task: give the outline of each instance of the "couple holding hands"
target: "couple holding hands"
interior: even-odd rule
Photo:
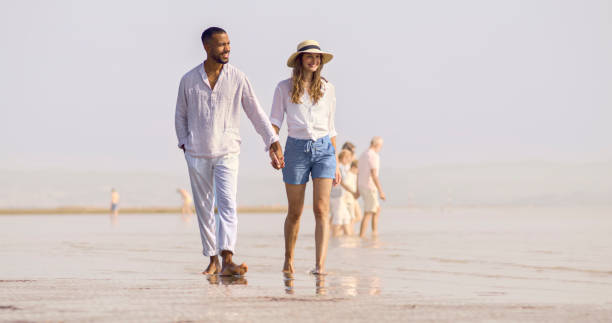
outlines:
[[[294,250],[299,229],[299,222],[303,209],[306,184],[311,176],[313,180],[313,207],[316,223],[315,233],[316,253],[314,274],[323,274],[329,236],[329,205],[331,188],[341,181],[340,172],[336,163],[336,134],[334,123],[336,99],[334,86],[321,76],[322,67],[332,59],[333,55],[322,51],[315,40],[302,41],[287,62],[287,66],[293,68],[292,77],[280,82],[275,90],[270,118],[265,114],[256,97],[252,86],[245,74],[229,63],[230,43],[227,31],[217,27],[210,27],[202,33],[201,39],[208,58],[182,77],[179,88],[175,117],[175,125],[179,148],[185,153],[198,221],[204,256],[210,257],[210,262],[203,274],[242,275],[249,269],[245,263],[238,265],[232,261],[237,237],[237,207],[236,198],[240,143],[239,124],[241,107],[263,140],[275,169],[282,169],[288,203],[288,213],[284,223],[285,257],[283,272],[294,273]],[[288,135],[284,154],[277,135],[285,117],[288,125]],[[218,224],[214,214],[215,199],[218,211]]]

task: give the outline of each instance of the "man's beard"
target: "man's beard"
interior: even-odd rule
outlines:
[[[228,59],[224,61],[221,57],[220,55],[215,55],[217,56],[213,56],[213,58],[217,63],[221,64],[225,64],[229,62],[229,57]]]

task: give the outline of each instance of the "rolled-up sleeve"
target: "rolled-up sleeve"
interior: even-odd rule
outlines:
[[[271,123],[280,129],[282,125],[284,118],[284,102],[283,93],[281,89],[281,84],[278,84],[276,88],[274,93],[271,111],[270,115],[270,119]]]
[[[175,117],[175,129],[178,141],[178,146],[179,148],[184,145],[186,145],[189,135],[188,123],[187,114],[187,101],[185,89],[185,81],[183,77],[180,83],[179,88],[176,106]]]
[[[329,124],[329,136],[332,137],[338,136],[335,127],[335,120],[336,102],[335,87],[331,87],[331,94],[332,94],[330,107]]]
[[[279,141],[279,138],[272,126],[269,119],[260,105],[256,97],[251,84],[246,75],[243,80],[242,93],[242,99],[241,101],[243,109],[247,115],[247,116],[253,125],[256,131],[263,139],[265,145],[265,151],[268,151],[273,142]]]

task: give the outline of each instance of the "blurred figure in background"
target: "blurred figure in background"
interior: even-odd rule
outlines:
[[[120,197],[118,192],[113,188],[111,190],[111,205],[110,207],[111,215],[116,216],[118,216],[119,208],[119,203]]]
[[[355,155],[355,145],[352,143],[348,141],[347,141],[343,144],[342,149],[342,150],[346,150],[350,151],[351,155],[351,161],[354,159]]]
[[[364,237],[367,229],[367,223],[371,218],[372,222],[372,236],[377,236],[377,230],[378,218],[380,214],[380,207],[378,199],[387,200],[378,177],[380,165],[379,154],[378,154],[382,147],[383,141],[381,137],[376,136],[371,139],[370,147],[360,156],[358,164],[358,186],[359,194],[364,200],[364,216],[361,224],[360,233],[360,237]]]
[[[332,235],[335,237],[342,235],[351,235],[352,212],[347,205],[345,195],[350,188],[346,185],[344,176],[346,176],[346,165],[350,162],[351,154],[350,150],[343,149],[338,155],[337,162],[338,162],[341,180],[339,185],[332,187],[330,198],[330,210],[332,226]]]
[[[192,215],[192,198],[188,192],[184,189],[182,188],[178,188],[177,191],[181,196],[182,200],[182,204],[181,213],[184,220],[189,220],[189,219]]]
[[[358,164],[358,160],[354,160],[347,164],[347,170],[343,182],[343,187],[345,187],[345,192],[343,197],[351,215],[351,223],[350,228],[353,233],[354,224],[360,221],[362,217],[361,213],[361,209],[359,204],[357,200],[359,198],[359,194],[357,188]]]
[[[347,206],[350,208],[352,204],[353,210],[349,212],[352,214],[352,225],[361,221],[362,217],[362,213],[361,208],[357,200],[360,194],[350,194],[348,191],[345,195],[347,200]],[[343,151],[345,149],[351,152],[351,158],[350,156],[351,165],[347,169],[347,174],[351,172],[353,162],[355,166],[354,172],[351,173],[355,175],[355,188],[353,191],[357,192],[356,185],[356,179],[358,175],[357,163],[355,149],[356,151],[356,146],[352,142],[346,141],[342,147]],[[352,183],[352,179],[349,179],[348,183]],[[351,230],[353,227],[351,225]],[[348,175],[351,177],[351,174]]]

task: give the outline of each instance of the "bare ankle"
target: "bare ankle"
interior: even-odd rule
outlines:
[[[231,264],[232,262],[232,257],[233,253],[232,252],[227,250],[223,250],[221,253],[222,261],[223,265]]]

